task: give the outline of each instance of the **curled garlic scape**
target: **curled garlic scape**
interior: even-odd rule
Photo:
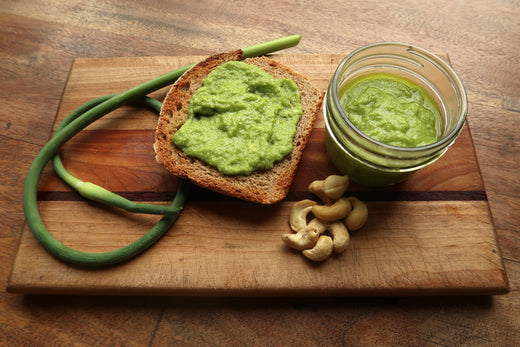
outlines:
[[[290,211],[289,220],[290,227],[295,233],[282,234],[282,240],[290,247],[297,250],[301,250],[304,256],[314,261],[325,261],[333,252],[340,253],[345,251],[350,241],[349,230],[358,230],[366,223],[368,216],[367,206],[361,201],[353,196],[347,197],[342,197],[350,184],[347,176],[332,175],[323,180],[315,180],[308,186],[309,191],[321,199],[324,205],[319,205],[314,200],[306,199],[295,203]],[[307,225],[307,220],[309,213],[315,216]],[[329,234],[325,234],[328,230]]]

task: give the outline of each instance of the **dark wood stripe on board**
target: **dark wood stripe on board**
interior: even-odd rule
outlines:
[[[487,201],[487,196],[485,191],[357,191],[349,193],[364,201]],[[140,201],[157,202],[170,201],[174,198],[175,192],[116,192],[120,195],[130,200],[138,202]],[[38,194],[38,201],[79,201],[84,200],[78,193],[71,191],[40,191]],[[232,201],[237,199],[206,190],[195,187],[190,194],[189,200],[196,201]],[[285,200],[288,201],[296,201],[304,199],[316,199],[310,193],[302,191],[302,192],[294,191],[296,192],[289,192]]]

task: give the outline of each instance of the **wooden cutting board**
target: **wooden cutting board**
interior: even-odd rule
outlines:
[[[351,234],[351,242],[346,252],[319,264],[306,260],[301,254],[285,247],[280,235],[289,232],[288,213],[295,201],[313,197],[306,191],[309,182],[337,172],[329,161],[324,148],[324,120],[320,114],[287,198],[278,204],[266,206],[237,200],[195,188],[178,221],[153,247],[137,258],[116,266],[100,269],[87,269],[65,264],[52,257],[36,240],[27,226],[23,231],[7,288],[11,292],[31,294],[188,295],[418,295],[505,294],[509,287],[470,133],[468,126],[445,156],[433,165],[415,174],[405,183],[390,188],[368,189],[353,185],[348,193],[365,201],[369,208],[369,220],[365,227]],[[134,107],[123,107],[90,126],[64,146],[62,156],[65,166],[78,178],[96,183],[136,201],[169,204],[179,182],[155,162],[152,147],[157,116],[151,111]],[[160,217],[124,213],[85,201],[58,180],[50,167],[45,172],[39,187],[39,207],[45,225],[58,240],[75,249],[93,252],[113,250],[134,241],[153,226]],[[73,63],[56,118],[57,124],[76,107],[96,97],[126,90],[140,83],[179,67],[199,61],[203,56],[92,59],[78,59]],[[276,59],[309,76],[319,88],[325,90],[334,71],[344,55],[321,54],[317,55],[273,55]],[[160,100],[164,99],[167,88],[152,94]]]

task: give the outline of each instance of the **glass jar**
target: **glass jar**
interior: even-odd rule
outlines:
[[[326,92],[323,108],[326,127],[325,141],[328,154],[336,167],[355,182],[370,186],[385,186],[395,184],[405,180],[414,172],[434,162],[442,156],[459,135],[464,125],[467,112],[467,99],[463,84],[450,66],[434,54],[412,45],[393,42],[372,44],[355,50],[340,63],[333,76]],[[421,87],[428,93],[437,105],[442,118],[440,135],[435,143],[418,147],[399,147],[383,143],[368,136],[354,125],[340,103],[340,93],[344,85],[355,78],[376,73],[382,73],[404,78]]]

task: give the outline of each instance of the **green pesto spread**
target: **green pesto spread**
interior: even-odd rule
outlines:
[[[340,93],[340,102],[353,124],[370,137],[387,144],[402,147],[415,147],[427,145],[437,141],[440,134],[441,120],[441,115],[435,103],[428,94],[419,86],[403,78],[386,74],[373,74],[356,79],[346,85]]]
[[[276,79],[256,66],[242,62],[232,61],[218,66],[203,80],[203,84],[193,96],[190,102],[188,118],[173,136],[173,143],[187,155],[195,157],[214,167],[222,173],[228,175],[249,174],[256,170],[271,169],[276,161],[280,161],[292,151],[292,143],[296,130],[296,126],[302,114],[299,89],[291,79]]]

